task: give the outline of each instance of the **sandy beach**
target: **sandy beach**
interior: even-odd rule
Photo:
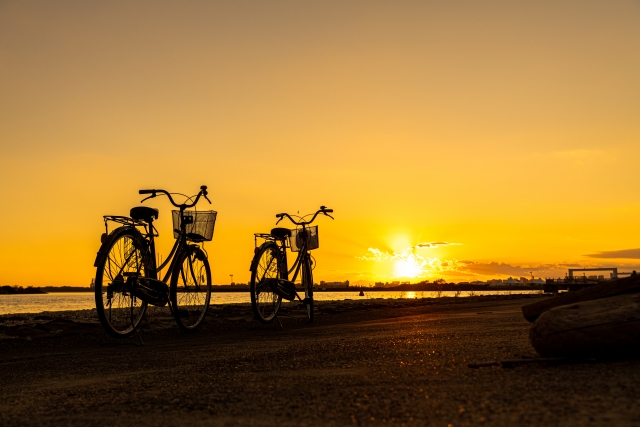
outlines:
[[[518,296],[329,302],[318,303],[317,323],[307,325],[301,310],[289,305],[281,315],[283,329],[252,323],[248,305],[229,305],[212,311],[205,326],[195,334],[182,334],[163,311],[152,312],[140,331],[145,344],[142,348],[130,340],[118,342],[104,338],[92,311],[0,316],[0,424],[5,426],[44,425],[148,425],[277,426],[319,425],[538,426],[631,426],[640,424],[640,361],[615,361],[563,364],[535,364],[512,367],[468,368],[469,363],[537,356],[528,341],[529,323],[522,317],[521,306],[544,296]]]

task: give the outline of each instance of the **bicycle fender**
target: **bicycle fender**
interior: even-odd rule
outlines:
[[[259,262],[259,256],[262,252],[264,247],[270,246],[274,246],[277,248],[276,244],[272,242],[265,242],[260,246],[258,251],[255,253],[253,258],[251,262],[250,270],[248,271],[252,271],[257,267],[257,263]]]
[[[129,227],[123,226],[125,227],[119,227],[111,231],[97,253],[96,258],[94,262],[94,267],[98,267],[102,263],[106,257],[108,252],[108,249],[111,245],[114,240],[125,230],[129,230],[133,229],[139,233],[134,227]]]
[[[203,261],[207,258],[204,252],[199,246],[195,245],[188,245],[188,249],[189,253],[195,254],[196,259]]]

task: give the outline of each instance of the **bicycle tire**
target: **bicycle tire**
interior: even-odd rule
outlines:
[[[204,320],[209,306],[211,294],[211,270],[206,254],[199,247],[187,247],[187,249],[179,254],[171,276],[170,289],[170,298],[174,317],[179,327],[186,331],[193,331],[200,327]]]
[[[132,334],[141,322],[148,304],[136,297],[133,289],[137,277],[147,277],[151,267],[146,251],[146,241],[139,231],[130,227],[119,227],[111,233],[101,248],[99,253],[105,255],[97,261],[94,291],[97,315],[105,331],[115,338],[124,338]]]
[[[304,288],[305,292],[305,302],[307,312],[308,320],[311,323],[314,319],[314,311],[313,288],[313,279],[312,272],[310,255],[307,254],[303,265],[302,276],[302,284]]]
[[[275,319],[282,300],[282,298],[272,291],[267,280],[284,278],[284,273],[282,270],[282,261],[280,257],[280,251],[276,243],[269,242],[262,245],[259,249],[252,264],[250,288],[251,303],[255,318],[262,323],[268,323]]]

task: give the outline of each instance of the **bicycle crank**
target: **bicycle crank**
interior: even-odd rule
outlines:
[[[149,304],[161,307],[165,306],[168,302],[169,289],[166,283],[155,279],[140,277],[135,290],[136,297]]]
[[[274,293],[286,300],[293,301],[297,295],[296,288],[294,283],[288,280],[280,279],[268,279],[268,285]]]

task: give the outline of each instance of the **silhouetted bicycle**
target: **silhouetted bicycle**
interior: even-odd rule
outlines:
[[[290,301],[297,299],[306,306],[309,323],[313,321],[314,317],[313,282],[313,263],[310,251],[319,247],[318,232],[318,226],[309,227],[320,213],[330,217],[333,210],[322,206],[317,212],[302,217],[294,215],[299,221],[294,220],[290,214],[282,213],[275,215],[279,219],[276,224],[286,217],[298,227],[292,230],[285,228],[273,228],[269,234],[259,233],[255,234],[255,243],[256,247],[250,269],[251,273],[250,291],[252,307],[255,316],[261,323],[269,323],[275,319],[283,298]],[[286,248],[298,253],[296,259],[290,270],[288,268]],[[300,298],[296,290],[295,282],[301,272],[301,285],[305,293],[304,299]],[[263,243],[258,247],[258,239],[264,239]],[[294,272],[292,280],[288,280],[289,275]],[[304,220],[312,215],[311,221]]]
[[[95,299],[98,317],[106,332],[115,337],[122,338],[136,332],[149,304],[162,307],[168,304],[179,327],[188,331],[195,330],[204,320],[210,300],[211,288],[211,271],[203,243],[212,239],[216,216],[216,211],[188,211],[203,197],[209,202],[206,186],[202,186],[197,196],[190,197],[177,193],[170,193],[164,190],[140,190],[138,194],[150,194],[143,201],[164,194],[178,210],[172,211],[175,243],[168,257],[158,267],[156,262],[155,239],[159,235],[153,224],[159,213],[157,209],[144,206],[133,207],[130,211],[130,217],[120,216],[104,216],[106,232],[101,237],[102,244],[96,258]],[[172,194],[186,197],[185,203],[178,204],[172,199]],[[108,221],[123,224],[109,232]],[[162,280],[159,280],[160,271],[169,266]]]

